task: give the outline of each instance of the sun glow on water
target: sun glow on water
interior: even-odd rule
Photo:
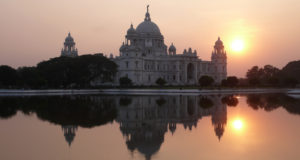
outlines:
[[[238,131],[242,130],[244,126],[244,122],[240,119],[235,119],[232,123],[233,128]]]

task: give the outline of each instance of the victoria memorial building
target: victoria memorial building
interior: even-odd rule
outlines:
[[[216,83],[220,83],[224,79],[226,79],[227,73],[227,58],[223,43],[219,37],[215,44],[211,57],[211,61],[204,61],[198,58],[197,51],[190,48],[182,53],[178,54],[174,45],[172,43],[169,48],[164,42],[164,37],[160,31],[159,27],[151,20],[148,5],[144,20],[135,29],[132,24],[127,31],[126,39],[120,47],[120,55],[112,59],[118,64],[117,82],[122,77],[127,77],[132,80],[133,84],[138,85],[155,85],[158,78],[162,78],[170,85],[193,85],[197,84],[200,77],[206,75],[212,77]]]
[[[159,28],[151,19],[149,11],[149,6],[147,6],[147,10],[144,21],[139,24],[135,29],[132,23],[125,36],[125,40],[118,51],[120,51],[119,56],[113,57],[111,53],[110,59],[114,61],[118,66],[118,71],[115,79],[115,83],[118,84],[121,77],[128,77],[132,81],[134,85],[156,85],[156,81],[158,78],[162,78],[166,81],[168,85],[197,85],[200,77],[205,75],[213,78],[216,83],[219,83],[227,77],[227,58],[223,43],[219,37],[215,44],[211,56],[211,61],[204,61],[197,56],[197,51],[190,48],[188,49],[184,49],[183,53],[177,53],[176,47],[172,44],[168,47],[164,42],[164,38]],[[61,56],[67,56],[74,57],[78,55],[74,40],[69,33],[69,34],[65,41],[64,46],[61,52]]]

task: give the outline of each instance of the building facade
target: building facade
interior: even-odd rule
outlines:
[[[164,42],[164,37],[161,33],[159,27],[150,19],[149,6],[147,6],[147,10],[144,21],[135,28],[131,25],[125,37],[125,41],[120,48],[120,55],[114,58],[111,57],[119,66],[116,78],[117,84],[120,77],[127,77],[132,80],[134,85],[156,85],[156,81],[158,78],[162,78],[166,81],[168,85],[197,85],[200,77],[206,75],[212,77],[217,84],[227,77],[227,58],[223,43],[219,37],[215,44],[211,57],[211,61],[202,61],[197,55],[197,51],[190,48],[187,51],[186,49],[180,54],[176,54],[176,48],[172,43],[169,48]]]

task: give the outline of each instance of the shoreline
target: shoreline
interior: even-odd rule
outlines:
[[[0,96],[35,96],[68,95],[74,95],[95,94],[121,95],[119,94],[125,95],[178,95],[189,95],[212,94],[252,94],[259,93],[257,94],[268,93],[277,93],[296,94],[300,94],[300,89],[293,89],[285,88],[279,89],[273,88],[269,89],[259,88],[255,88],[251,89],[58,89],[36,90],[31,90],[9,89],[0,89]]]

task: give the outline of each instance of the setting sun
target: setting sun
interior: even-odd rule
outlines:
[[[244,125],[242,120],[241,119],[238,119],[234,120],[232,124],[234,128],[234,129],[239,130],[241,130],[243,128],[243,124]]]
[[[240,39],[235,39],[231,44],[231,49],[236,52],[239,52],[243,50],[245,46],[244,43],[244,41]]]

